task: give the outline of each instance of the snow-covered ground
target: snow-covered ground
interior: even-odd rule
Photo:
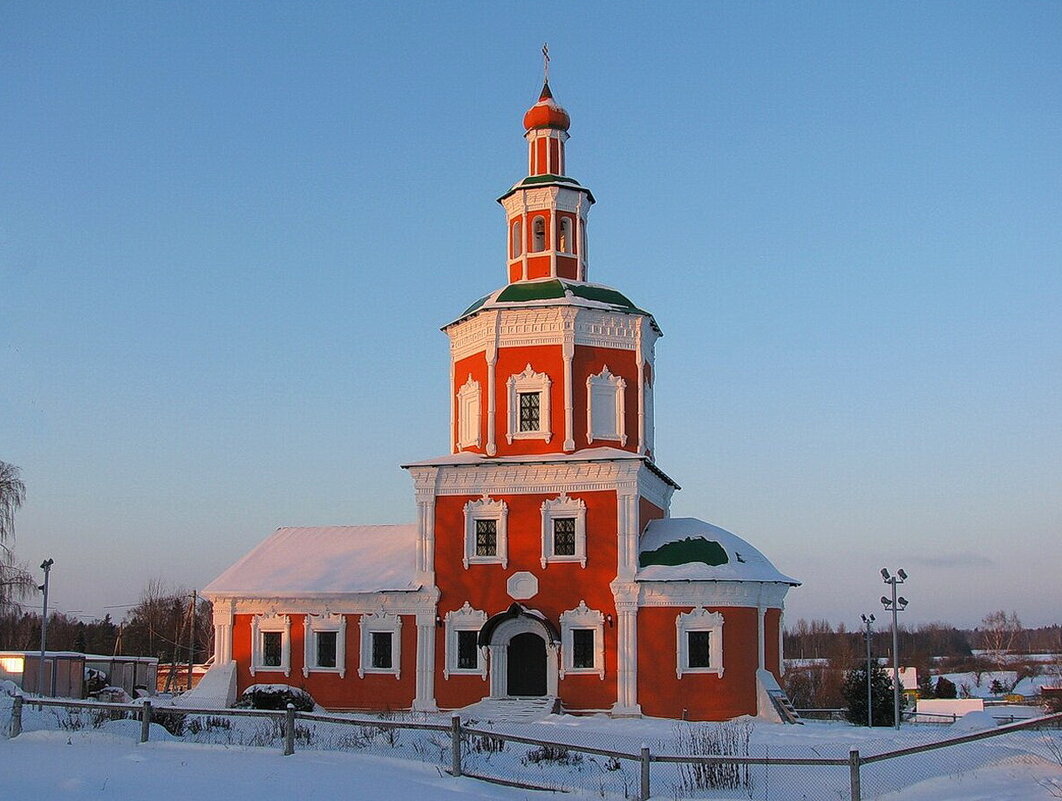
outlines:
[[[211,731],[214,743],[180,741],[154,723],[149,743],[139,744],[139,722],[120,719],[80,728],[48,709],[40,712],[27,703],[24,733],[15,739],[0,739],[0,785],[3,797],[132,799],[163,801],[218,797],[231,801],[259,801],[264,797],[300,799],[332,798],[341,787],[343,797],[375,801],[414,798],[542,799],[542,792],[498,786],[470,778],[454,779],[444,773],[448,736],[429,732],[419,740],[406,731],[395,743],[361,730],[362,741],[347,740],[345,750],[335,750],[322,728],[298,743],[294,756],[283,757],[271,731],[258,720],[243,720]],[[863,767],[863,798],[890,801],[1025,801],[1062,797],[1062,767],[1052,755],[1049,742],[1062,747],[1062,731],[1017,733],[875,764]],[[800,728],[740,720],[730,731],[748,733],[751,755],[846,757],[852,747],[867,755],[942,739],[995,725],[985,712],[949,726],[865,730],[844,724],[810,723]],[[650,719],[630,720],[552,716],[541,722],[494,727],[527,736],[631,752],[646,742],[655,752],[680,752],[691,731],[717,731],[713,726]],[[538,771],[549,781],[567,774],[583,780],[573,782],[575,797],[602,797],[596,777],[626,775],[628,796],[637,795],[637,765],[610,766],[606,760],[527,761],[531,746],[510,745],[507,751],[494,752],[488,747],[467,755],[466,769],[524,779]],[[753,798],[786,799],[847,798],[847,768],[800,768],[753,774]],[[654,798],[680,798],[669,766],[653,764]],[[749,794],[741,790],[700,792],[696,796],[703,799],[748,798]],[[265,748],[239,744],[245,734],[263,733]],[[6,727],[10,706],[0,699],[0,727]],[[607,790],[622,798],[624,785],[611,784]]]

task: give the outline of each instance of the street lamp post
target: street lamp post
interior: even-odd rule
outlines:
[[[873,727],[872,694],[871,648],[871,627],[875,620],[874,614],[867,615],[862,613],[861,618],[865,626],[866,651],[867,668],[867,704],[868,728]]]
[[[897,596],[897,585],[904,583],[908,576],[903,569],[899,569],[894,577],[886,568],[881,568],[881,574],[885,583],[891,585],[891,599],[883,595],[880,600],[886,611],[892,611],[893,669],[894,721],[896,730],[900,729],[900,680],[898,650],[898,612],[904,610],[908,604],[907,599]]]
[[[43,593],[43,613],[41,629],[40,654],[38,669],[37,691],[39,696],[45,696],[43,685],[44,681],[44,671],[48,614],[48,599],[50,570],[55,561],[50,558],[42,562],[40,566],[44,573],[44,583],[38,587]]]

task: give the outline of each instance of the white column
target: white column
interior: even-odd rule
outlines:
[[[765,655],[765,639],[766,635],[765,624],[765,617],[766,609],[761,603],[758,607],[758,668],[762,670],[766,668]]]
[[[614,582],[613,589],[616,600],[617,616],[617,699],[612,709],[613,716],[640,716],[641,710],[638,701],[637,678],[638,647],[637,640],[637,602],[638,588],[632,583]]]
[[[417,711],[438,711],[434,696],[435,652],[435,611],[426,611],[416,613],[417,637],[416,670],[416,693],[412,708]]]
[[[574,354],[575,340],[575,326],[578,313],[577,309],[561,309],[562,328],[562,349],[564,381],[565,438],[563,444],[563,448],[567,453],[575,450],[573,413],[574,409],[573,398],[573,385],[572,362]]]
[[[213,608],[214,642],[214,664],[222,664],[232,660],[232,652],[233,609],[231,601],[223,600],[216,603]]]
[[[449,381],[450,395],[450,443],[451,453],[457,453],[456,422],[456,407],[455,369],[455,359],[453,343],[451,340],[450,357],[450,377]]]
[[[497,341],[499,318],[495,313],[493,323],[493,332],[490,340],[486,343],[485,355],[488,370],[487,391],[487,437],[486,452],[488,456],[493,456],[497,453],[496,442],[496,365],[498,353]],[[524,264],[524,274],[526,279],[526,258]]]

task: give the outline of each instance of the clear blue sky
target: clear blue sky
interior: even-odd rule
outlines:
[[[658,346],[657,435],[659,464],[683,485],[672,513],[705,518],[747,538],[805,586],[791,593],[786,615],[855,623],[861,611],[880,611],[880,566],[908,570],[906,623],[940,619],[971,626],[995,608],[1014,609],[1029,626],[1059,621],[1062,467],[1062,5],[1055,3],[808,4],[420,3],[3,3],[0,19],[0,458],[21,466],[29,497],[17,520],[17,553],[32,566],[52,556],[55,603],[88,615],[135,601],[150,578],[199,588],[278,526],[413,521],[412,484],[397,464],[447,451],[447,339],[436,329],[504,279],[504,219],[494,199],[526,171],[520,118],[541,85],[540,43],[550,41],[554,94],[573,116],[568,171],[596,193],[590,227],[591,279],[618,287],[655,314],[666,335]]]

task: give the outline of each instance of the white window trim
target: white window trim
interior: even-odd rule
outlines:
[[[621,445],[625,445],[627,438],[625,430],[625,392],[626,382],[622,377],[613,375],[605,364],[600,374],[588,376],[586,384],[587,388],[587,442],[592,443],[595,439],[602,440],[619,440]],[[593,417],[593,400],[595,388],[605,388],[613,393],[615,401],[615,410],[616,430],[610,431],[595,431]]]
[[[492,500],[485,495],[478,500],[467,502],[464,507],[465,523],[465,546],[463,564],[466,569],[472,564],[500,564],[505,568],[508,562],[507,555],[507,522],[508,508],[506,502],[499,500]],[[476,556],[476,520],[496,520],[497,552],[495,556]]]
[[[474,381],[470,372],[467,382],[459,388],[457,395],[458,417],[458,444],[459,448],[474,447],[479,447],[481,443],[480,431],[481,427],[481,395],[479,382]]]
[[[677,677],[681,679],[684,674],[694,673],[723,675],[723,617],[721,613],[709,611],[702,607],[698,607],[687,613],[680,613],[676,619],[677,641]],[[688,633],[692,631],[710,631],[709,654],[710,667],[689,667]]]
[[[477,668],[458,668],[458,631],[472,631],[479,632],[488,619],[486,611],[474,610],[467,600],[460,609],[448,612],[445,617],[445,637],[446,655],[444,671],[444,678],[448,678],[452,675],[478,675],[485,681],[488,675],[484,649],[477,647]]]
[[[569,497],[566,493],[562,493],[557,498],[544,501],[541,506],[542,518],[542,544],[541,565],[544,569],[548,563],[578,562],[582,567],[586,568],[586,504],[582,499]],[[554,555],[554,530],[553,521],[558,518],[575,518],[575,555]]]
[[[367,673],[382,674],[393,674],[396,679],[400,679],[401,667],[401,618],[396,614],[379,613],[363,614],[359,619],[360,637],[360,658],[358,674],[362,679]],[[392,668],[378,668],[372,666],[372,632],[390,632],[392,636]]]
[[[249,669],[252,676],[259,672],[283,672],[285,676],[290,676],[290,638],[291,630],[290,617],[276,613],[256,615],[252,618],[251,633],[252,658]],[[281,664],[277,666],[267,666],[263,664],[264,654],[263,639],[262,635],[268,632],[278,632],[282,633],[281,654]]]
[[[551,379],[544,373],[536,373],[528,362],[524,372],[510,376],[507,381],[508,395],[508,424],[507,441],[510,445],[514,439],[542,439],[549,443],[552,436],[550,411],[551,413],[550,395]],[[539,431],[519,431],[520,419],[519,397],[521,393],[534,393],[540,393],[539,418]]]
[[[331,614],[327,613],[319,615],[307,613],[304,617],[304,665],[302,670],[304,677],[308,677],[310,672],[336,673],[343,679],[346,673],[345,650],[346,616],[339,614]],[[321,667],[316,664],[317,659],[316,634],[322,632],[336,632],[336,667]]]
[[[560,616],[562,648],[563,657],[561,661],[560,675],[573,674],[596,674],[603,680],[605,675],[604,646],[604,614],[597,610],[588,609],[584,600],[574,609],[563,612]],[[577,629],[589,629],[594,631],[594,666],[590,668],[574,668],[574,637],[573,631]]]
[[[557,234],[558,242],[558,252],[565,254],[574,254],[572,238],[573,228],[571,219],[567,217],[559,217],[558,222]],[[565,248],[560,247],[563,241],[568,246]],[[568,235],[564,237],[565,232]]]

